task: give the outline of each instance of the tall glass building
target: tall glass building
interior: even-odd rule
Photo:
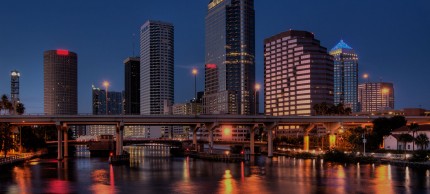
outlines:
[[[204,113],[209,114],[255,114],[254,106],[256,102],[254,89],[255,83],[255,21],[254,0],[211,0],[208,5],[208,11],[205,20],[205,27],[206,31],[205,40],[205,81],[204,108]]]
[[[394,88],[393,83],[385,82],[367,82],[365,83],[359,84],[358,89],[358,99],[360,107],[360,112],[370,112],[388,110],[394,110]]]
[[[165,22],[148,20],[141,28],[140,33],[140,45],[141,49],[140,54],[140,114],[144,115],[155,114],[166,114],[166,108],[172,106],[174,102],[174,29],[173,25]]]
[[[121,115],[123,112],[123,96],[122,92],[108,91],[107,96],[107,106],[109,107],[106,107],[106,90],[105,90],[98,88],[96,88],[93,84],[92,89],[92,109],[93,115],[103,115],[107,114],[112,115]],[[108,111],[107,113],[105,112]]]
[[[330,53],[334,58],[334,104],[338,104],[342,103],[346,107],[351,108],[352,112],[359,112],[358,99],[358,58],[353,48],[349,46],[342,40],[335,46],[331,49]]]
[[[124,99],[124,113],[128,115],[139,115],[140,113],[140,58],[138,57],[129,57],[124,61],[125,67],[125,72],[124,70],[125,75],[124,78],[125,78],[124,82],[125,86]]]
[[[50,115],[76,115],[78,111],[77,90],[78,74],[77,76],[78,62],[78,57],[76,53],[65,50],[49,50],[44,52],[44,113]]]

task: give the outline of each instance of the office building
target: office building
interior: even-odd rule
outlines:
[[[211,0],[208,5],[208,9],[205,21],[205,91],[203,103],[205,114],[238,114],[247,115],[256,113],[254,103],[256,103],[254,98],[255,76],[255,21],[254,0]]]
[[[158,21],[153,21],[149,20],[141,27],[140,34],[140,45],[141,49],[140,58],[140,114],[145,115],[156,114],[154,115],[164,114],[169,112],[167,109],[173,105],[174,101],[174,28],[172,24]]]
[[[138,57],[129,57],[124,61],[125,67],[125,76],[124,74],[125,79],[124,106],[124,113],[127,115],[139,115],[140,113],[140,58]]]
[[[315,115],[313,108],[314,105],[324,102],[331,104],[333,103],[333,57],[327,53],[327,49],[321,46],[319,40],[315,39],[314,34],[304,31],[290,30],[265,39],[264,54],[265,105],[265,114],[275,116],[302,115]]]
[[[394,90],[393,83],[383,82],[369,82],[360,84],[359,83],[358,90],[358,95],[360,108],[361,112],[370,112],[386,110],[390,110],[394,109]]]
[[[359,109],[358,104],[358,58],[353,48],[348,45],[342,40],[335,46],[331,49],[330,53],[334,58],[334,104],[336,105],[342,103],[346,107],[351,108],[352,112],[358,112]]]
[[[93,114],[96,115],[107,115],[105,114],[114,115],[121,115],[123,112],[123,97],[122,92],[108,91],[107,95],[107,105],[106,103],[106,90],[103,90],[99,88],[96,88],[93,84],[92,89],[92,106]],[[106,110],[106,104],[108,107]],[[108,110],[108,113],[105,111]]]
[[[65,50],[50,50],[44,52],[44,113],[50,115],[74,115],[78,113],[77,98],[77,84],[78,78],[77,74],[78,62],[78,58],[76,53]]]

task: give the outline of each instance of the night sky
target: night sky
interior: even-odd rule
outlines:
[[[10,71],[16,69],[21,72],[20,97],[27,109],[26,113],[43,113],[43,51],[53,49],[68,49],[78,54],[78,91],[79,113],[91,113],[91,84],[101,87],[104,80],[112,82],[109,90],[120,91],[124,89],[124,67],[123,62],[126,57],[139,54],[139,28],[147,19],[167,21],[174,24],[175,30],[175,102],[185,102],[193,97],[193,77],[190,70],[194,67],[199,67],[198,90],[204,90],[204,21],[209,0],[75,0],[71,1],[59,0],[16,0],[0,2],[0,94],[10,94]],[[430,0],[357,0],[353,1],[339,0],[255,0],[256,20],[256,78],[259,83],[263,83],[263,42],[265,38],[289,29],[306,30],[314,33],[324,47],[330,49],[342,39],[357,51],[359,58],[359,74],[368,73],[371,81],[386,81],[395,83],[395,108],[420,107],[430,109],[430,88],[429,84],[430,66]]]

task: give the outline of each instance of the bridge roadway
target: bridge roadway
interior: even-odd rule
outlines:
[[[213,131],[218,128],[224,125],[235,126],[247,126],[250,130],[250,148],[251,154],[254,154],[254,144],[255,146],[254,136],[255,130],[260,127],[264,127],[268,131],[268,140],[267,144],[269,157],[273,157],[273,133],[278,125],[296,125],[301,127],[304,131],[304,150],[309,150],[309,139],[308,132],[317,124],[324,125],[330,133],[330,146],[334,147],[336,139],[335,132],[345,126],[367,126],[372,125],[372,121],[382,116],[276,116],[254,115],[0,115],[0,122],[6,122],[16,126],[51,125],[57,126],[58,136],[58,159],[60,160],[68,156],[68,148],[67,125],[116,125],[116,155],[122,155],[124,126],[129,125],[162,125],[180,125],[189,126],[193,133],[193,144],[197,146],[197,130],[204,126],[209,132],[209,146],[212,147],[214,142],[213,137]],[[430,116],[407,116],[406,118],[409,123],[430,124]],[[64,141],[64,151],[62,144]]]

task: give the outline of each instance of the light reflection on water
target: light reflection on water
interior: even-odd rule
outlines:
[[[37,159],[16,167],[0,168],[0,193],[128,193],[132,192],[149,193],[288,193],[427,193],[430,189],[430,170],[424,170],[386,165],[349,165],[329,163],[319,159],[304,160],[284,157],[276,157],[272,159],[255,156],[250,163],[228,163],[203,161],[190,158],[171,158],[167,147],[148,146],[124,148],[131,154],[130,166],[115,166],[109,165],[106,158],[93,158],[83,157],[68,159],[58,163],[55,159]]]

